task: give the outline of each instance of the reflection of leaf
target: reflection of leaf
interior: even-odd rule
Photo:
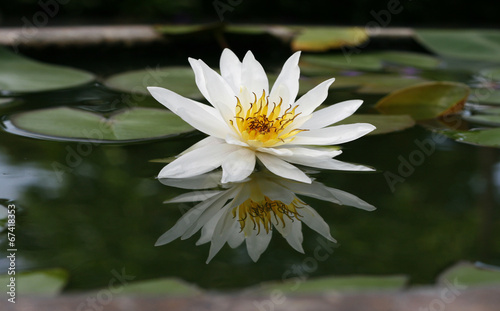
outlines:
[[[77,109],[64,107],[57,107],[48,109],[27,111],[12,115],[10,119],[13,125],[19,129],[33,133],[47,139],[80,140],[82,139],[101,142],[114,141],[147,140],[190,131],[192,128],[177,116],[165,109],[141,108],[134,108],[120,111],[107,119],[101,115]]]
[[[109,88],[124,92],[127,92],[150,95],[147,89],[148,86],[157,86],[166,88],[186,97],[198,99],[203,98],[195,83],[195,78],[193,70],[189,67],[165,67],[163,68],[150,68],[143,70],[131,71],[117,74],[108,78],[104,83]]]
[[[457,284],[463,286],[485,285],[490,284],[500,284],[500,270],[488,269],[480,269],[481,265],[477,266],[471,263],[459,263],[448,269],[439,276],[439,283],[444,285],[448,282]]]
[[[16,290],[16,294],[21,295],[45,295],[52,296],[58,294],[65,285],[68,279],[68,275],[66,271],[61,269],[50,269],[46,270],[42,270],[26,272],[17,272],[15,276]],[[7,286],[10,282],[10,275],[0,275],[0,283]]]
[[[459,142],[467,143],[477,145],[491,147],[500,147],[500,128],[493,129],[480,130],[464,131],[445,131],[441,133]]]
[[[353,46],[358,45],[368,40],[368,36],[363,28],[354,27],[297,27],[299,31],[299,34],[295,36],[292,42],[292,50],[313,51],[317,52],[320,51],[326,51],[332,49],[337,49],[346,46]]]
[[[359,114],[355,114],[339,122],[335,123],[335,125],[343,124],[358,123],[369,123],[375,126],[377,128],[374,130],[366,135],[372,135],[383,134],[403,130],[414,126],[415,122],[410,116],[406,115],[387,115]]]
[[[500,61],[500,32],[492,30],[415,30],[417,36],[417,40],[427,48],[433,52],[440,55],[473,60],[492,61]]]
[[[457,112],[462,109],[469,94],[469,87],[461,83],[449,82],[429,82],[394,91],[377,102],[376,108],[384,114],[407,114],[417,120],[429,119]]]
[[[270,292],[274,290],[280,290],[286,293],[315,293],[327,291],[349,291],[372,290],[395,289],[401,289],[406,285],[408,277],[404,276],[332,276],[323,278],[309,279],[301,283],[297,283],[295,279],[290,283],[284,282],[273,282],[262,285],[263,286],[257,290],[261,291]]]
[[[201,292],[194,286],[179,280],[172,278],[163,278],[159,279],[145,281],[135,282],[127,284],[120,293],[121,294],[129,295],[131,294],[162,295],[180,295],[184,296],[189,295],[195,295]]]
[[[0,48],[0,91],[18,93],[23,93],[45,91],[63,89],[78,86],[93,81],[95,77],[90,73],[84,71],[61,66],[47,64],[32,60],[11,52],[3,48]]]

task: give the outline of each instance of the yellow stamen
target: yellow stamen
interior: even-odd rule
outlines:
[[[301,113],[295,113],[298,106],[292,107],[291,105],[281,114],[283,100],[280,98],[279,104],[274,103],[270,106],[268,96],[267,98],[264,90],[259,100],[254,92],[254,101],[249,103],[249,108],[245,110],[238,96],[237,101],[234,119],[229,121],[234,130],[253,147],[271,147],[292,141],[295,135],[305,130],[288,128]]]
[[[233,209],[232,213],[234,218],[238,215],[238,219],[242,232],[247,224],[252,222],[253,230],[258,230],[257,234],[259,234],[261,230],[261,225],[265,230],[267,234],[272,228],[272,222],[276,226],[281,225],[284,229],[285,225],[285,217],[292,221],[296,220],[300,221],[299,217],[302,217],[297,210],[303,207],[306,204],[297,198],[296,198],[288,205],[287,205],[280,201],[270,199],[265,195],[263,202],[256,202],[250,199],[248,199],[243,203]]]

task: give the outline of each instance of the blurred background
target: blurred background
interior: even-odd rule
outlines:
[[[25,19],[30,20],[44,6],[52,10],[57,4],[57,18],[51,18],[48,26],[86,24],[123,24],[154,23],[201,23],[221,21],[232,23],[326,24],[341,25],[363,25],[374,19],[374,15],[391,8],[399,13],[391,15],[390,26],[431,27],[482,27],[492,28],[500,25],[498,14],[498,3],[493,1],[464,1],[444,0],[440,1],[420,0],[360,0],[356,1],[292,0],[197,0],[172,1],[152,0],[137,1],[133,0],[111,0],[107,1],[91,0],[25,0],[7,1],[3,0],[0,5],[0,26],[15,27],[25,26]]]

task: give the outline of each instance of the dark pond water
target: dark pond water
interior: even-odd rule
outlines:
[[[233,289],[301,275],[308,277],[361,274],[374,275],[407,275],[412,284],[433,283],[440,272],[457,262],[464,260],[500,264],[500,217],[498,208],[500,180],[500,154],[497,149],[461,144],[449,139],[442,139],[420,126],[399,132],[366,137],[344,145],[340,160],[368,165],[376,168],[377,172],[359,173],[324,171],[312,175],[322,184],[351,193],[376,206],[377,210],[370,212],[304,197],[304,201],[316,209],[330,226],[332,235],[339,242],[333,248],[315,231],[304,228],[304,254],[296,253],[279,234],[275,234],[268,248],[256,264],[250,259],[244,245],[234,249],[225,246],[209,264],[205,264],[210,245],[195,246],[198,234],[186,240],[176,240],[166,245],[155,247],[154,242],[176,222],[190,204],[162,204],[166,200],[187,191],[161,184],[155,177],[164,165],[150,160],[174,156],[205,136],[196,133],[153,142],[124,145],[104,145],[49,141],[20,136],[0,130],[0,198],[3,205],[15,203],[17,210],[16,240],[18,270],[64,267],[70,274],[67,291],[106,287],[112,275],[110,271],[123,269],[138,280],[166,277],[177,277],[208,289]],[[6,114],[14,111],[54,105],[79,105],[93,111],[108,111],[110,102],[121,96],[97,83],[70,90],[36,94],[18,98],[22,104],[0,108],[0,113]],[[365,99],[365,110],[369,110],[380,96],[331,91],[327,105],[349,98]],[[0,247],[0,270],[7,270],[7,240],[2,236]],[[334,251],[324,260],[310,260],[318,246]],[[119,61],[103,69],[103,74],[124,71]]]

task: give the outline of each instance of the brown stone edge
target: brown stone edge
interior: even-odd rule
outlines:
[[[258,310],[277,311],[295,311],[360,310],[380,311],[411,310],[419,311],[436,310],[459,311],[498,311],[500,306],[500,286],[483,286],[485,287],[457,288],[442,287],[418,288],[402,291],[387,291],[350,293],[328,292],[304,295],[259,295],[236,292],[232,294],[206,293],[194,296],[134,296],[100,297],[94,293],[90,294],[64,295],[53,298],[29,297],[18,297],[15,304],[4,301],[0,302],[0,310],[9,311],[53,311],[98,310],[112,311],[123,310],[169,310],[242,311]]]

